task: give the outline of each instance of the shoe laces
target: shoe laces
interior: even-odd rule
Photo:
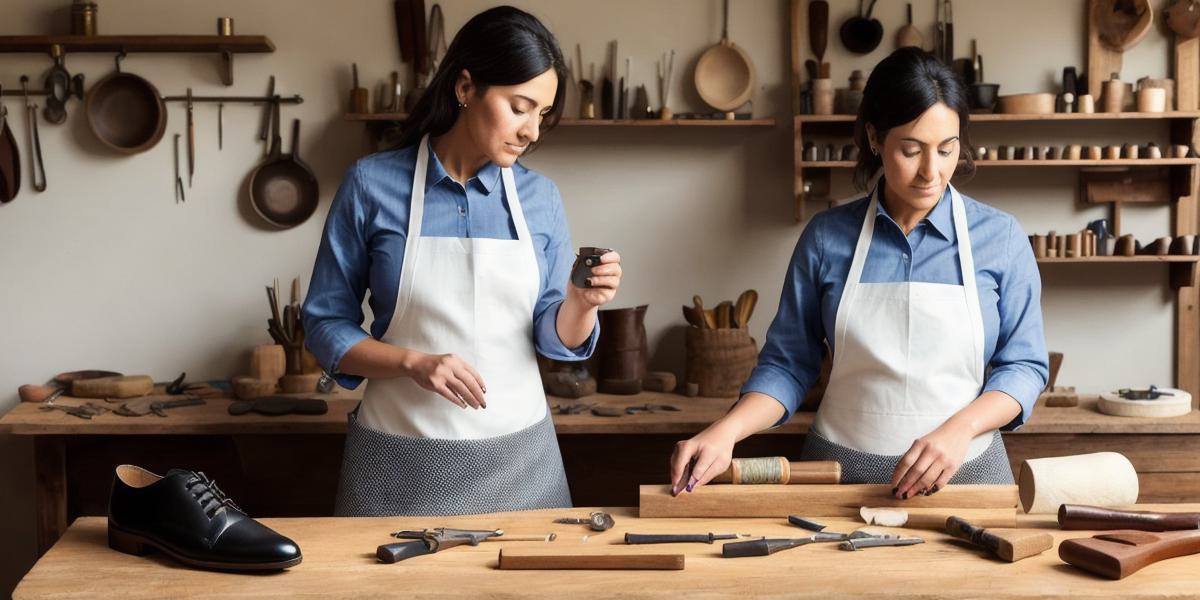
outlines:
[[[202,472],[197,471],[192,474],[193,476],[186,481],[186,488],[202,507],[207,517],[211,519],[221,507],[228,507],[243,512],[217,485],[215,481],[210,479]]]

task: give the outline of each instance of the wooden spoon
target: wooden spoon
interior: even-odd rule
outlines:
[[[735,316],[737,327],[745,329],[747,326],[757,302],[758,296],[757,292],[751,289],[744,292],[737,298],[735,309]]]

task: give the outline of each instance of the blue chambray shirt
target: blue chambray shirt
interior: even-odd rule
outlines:
[[[870,198],[869,194],[859,200],[816,214],[801,235],[788,268],[777,315],[769,328],[757,365],[741,392],[761,392],[778,400],[787,411],[779,423],[789,420],[818,376],[828,332],[834,331],[836,314]],[[1019,402],[1023,411],[1002,429],[1012,431],[1028,420],[1040,391],[1047,385],[1048,361],[1040,303],[1041,279],[1027,236],[1014,217],[963,195],[974,261],[985,337],[985,362],[989,368],[982,391],[1002,391]],[[879,202],[874,225],[875,229],[861,281],[867,283],[920,282],[962,285],[949,188],[937,205],[907,236]]]
[[[354,389],[364,378],[336,372],[344,353],[369,335],[361,328],[365,317],[361,308],[365,292],[370,289],[370,305],[375,317],[368,334],[378,340],[386,333],[394,311],[404,256],[417,145],[364,157],[349,170],[335,196],[327,218],[302,315],[307,347],[343,387]],[[535,347],[540,354],[556,360],[575,361],[590,357],[600,330],[597,322],[588,341],[578,348],[566,348],[557,333],[556,320],[575,255],[559,192],[553,181],[517,163],[513,167],[517,191],[530,233],[541,277],[538,299],[532,315]],[[500,167],[488,162],[464,187],[450,177],[431,147],[427,171],[424,220],[421,226],[422,235],[443,237],[517,239],[504,196]]]

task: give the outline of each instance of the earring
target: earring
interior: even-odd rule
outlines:
[[[464,103],[460,101],[457,106],[461,109],[465,109],[467,108],[467,104]]]
[[[871,146],[871,150],[872,154],[877,156],[878,154],[878,148],[874,146]]]

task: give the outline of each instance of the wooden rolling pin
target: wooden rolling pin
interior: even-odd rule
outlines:
[[[1058,522],[1063,530],[1137,530],[1158,532],[1177,530],[1194,530],[1200,528],[1200,513],[1168,513],[1160,512],[1116,510],[1093,506],[1062,504],[1058,512]]]
[[[1153,563],[1171,558],[1200,553],[1200,530],[1159,533],[1125,531],[1063,541],[1059,546],[1059,555],[1062,560],[1077,567],[1110,579],[1121,579]]]
[[[960,518],[952,516],[945,521],[945,531],[952,536],[972,543],[987,550],[1002,559],[1011,562],[1039,554],[1053,547],[1053,535],[1043,532],[989,530],[976,526]]]
[[[499,553],[499,569],[542,570],[670,570],[683,570],[685,565],[684,554],[644,554],[585,551],[568,552],[513,548],[502,548]]]
[[[786,457],[762,457],[760,458],[741,458],[733,459],[729,468],[723,473],[713,479],[711,483],[750,484],[840,484],[841,466],[837,461],[808,461],[790,462]]]

